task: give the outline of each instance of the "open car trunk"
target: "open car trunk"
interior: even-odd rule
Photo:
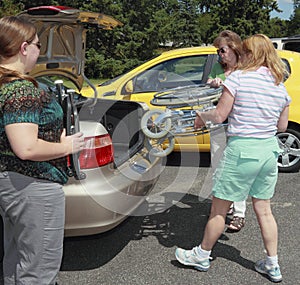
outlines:
[[[114,160],[115,166],[118,166],[131,157],[136,153],[143,148],[144,142],[144,135],[140,128],[140,120],[145,111],[143,105],[136,102],[128,101],[119,101],[103,99],[97,99],[96,101],[92,100],[87,100],[86,102],[77,104],[79,115],[79,121],[92,121],[101,123],[105,128],[111,137],[114,151]]]
[[[61,87],[61,93],[58,97],[58,101],[61,103],[69,89],[64,84],[69,86],[71,81],[75,86],[74,90],[80,91],[85,80],[94,90],[94,87],[84,74],[86,42],[86,26],[93,26],[98,29],[110,30],[123,24],[110,16],[100,13],[79,10],[63,6],[40,6],[31,8],[19,14],[19,17],[24,17],[33,23],[37,28],[37,32],[42,46],[38,60],[35,67],[29,74],[38,79],[40,86],[49,92],[60,93],[55,83],[56,80],[63,80],[63,84]],[[101,123],[109,134],[112,140],[114,152],[114,162],[117,167],[136,153],[143,147],[144,137],[139,126],[141,118],[144,112],[142,105],[134,102],[115,101],[96,99],[97,95],[95,92],[95,99],[87,99],[82,97],[77,93],[74,97],[74,102],[77,108],[76,112],[79,114],[79,121],[89,121]],[[71,121],[70,117],[75,117],[72,107],[68,111],[64,110],[66,120]],[[71,159],[77,161],[76,156]],[[69,133],[74,133],[70,129]],[[68,134],[68,126],[66,129]]]

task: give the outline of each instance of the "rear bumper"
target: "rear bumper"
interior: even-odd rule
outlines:
[[[66,211],[65,236],[75,236],[97,234],[107,231],[115,227],[130,215],[142,203],[153,188],[162,170],[161,159],[157,157],[151,162],[137,153],[129,162],[127,162],[115,170],[111,165],[96,169],[85,171],[86,179],[78,181],[71,177],[69,181],[64,187],[66,198]]]

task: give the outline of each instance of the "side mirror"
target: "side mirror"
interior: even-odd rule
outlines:
[[[158,80],[159,82],[163,82],[167,80],[167,72],[163,70],[164,71],[159,71],[158,76]]]
[[[131,80],[127,82],[124,88],[127,94],[129,94],[133,93],[133,81]]]

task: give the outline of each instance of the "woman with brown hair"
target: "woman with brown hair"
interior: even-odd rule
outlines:
[[[213,44],[217,49],[219,60],[213,67],[211,73],[209,74],[207,83],[210,83],[211,87],[220,87],[228,76],[237,69],[241,61],[242,49],[242,41],[239,35],[230,30],[225,30],[219,33],[218,37],[214,40]],[[211,132],[210,136],[211,156],[211,161],[212,171],[214,171],[225,149],[227,139],[226,136],[226,126],[217,131]],[[228,214],[232,215],[233,217],[228,226],[226,231],[234,232],[238,232],[244,227],[245,223],[246,201],[237,201],[232,204]]]
[[[82,150],[84,142],[82,132],[67,137],[63,128],[63,112],[54,95],[49,94],[39,88],[35,79],[27,75],[33,68],[39,55],[41,46],[35,26],[21,18],[12,16],[0,19],[0,184],[0,210],[4,224],[4,251],[3,266],[4,284],[54,285],[61,263],[63,248],[64,222],[65,206],[62,185],[67,182],[66,166],[67,168],[66,156]]]
[[[217,52],[219,56],[219,61],[214,65],[210,74],[209,74],[207,83],[209,83],[213,87],[219,87],[228,75],[229,75],[235,70],[236,70],[240,61],[242,52],[242,41],[239,35],[232,31],[228,30],[223,30],[214,41],[213,44],[217,49]]]

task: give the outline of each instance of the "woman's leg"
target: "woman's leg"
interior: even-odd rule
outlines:
[[[232,202],[230,201],[224,200],[214,197],[213,197],[210,215],[209,219],[206,226],[203,239],[201,243],[201,248],[208,251],[211,250],[224,230],[226,216]]]
[[[253,207],[260,227],[263,240],[266,251],[268,256],[276,256],[277,254],[278,239],[277,224],[271,210],[270,201],[271,200],[264,200],[253,198],[252,199],[253,203]]]
[[[18,267],[17,272],[20,284],[24,281],[25,284],[48,285],[54,285],[60,268],[63,251],[63,244],[65,208],[65,201],[62,186],[56,183],[36,181],[30,184],[30,189],[26,195],[27,201],[23,210],[21,223],[23,227],[23,231],[18,235],[19,255],[24,267]],[[28,259],[29,252],[31,255],[31,259]],[[31,231],[25,227],[31,227]]]
[[[181,248],[177,248],[175,254],[177,260],[182,264],[188,266],[192,266],[201,271],[207,271],[210,266],[210,257],[211,250],[214,245],[224,230],[225,222],[225,218],[228,210],[232,202],[230,201],[223,200],[213,197],[211,211],[209,219],[205,229],[204,237],[201,245],[190,250],[186,250]]]
[[[233,203],[233,212],[232,210],[233,217],[228,227],[228,230],[232,232],[237,232],[241,230],[244,227],[245,223],[245,218],[246,204],[246,200],[242,201],[236,202]]]
[[[56,183],[38,180],[15,173],[9,172],[6,181],[2,180],[2,185],[7,189],[8,197],[2,197],[1,206],[4,215],[5,247],[5,253],[3,262],[4,280],[4,284],[54,285],[61,263],[63,249],[64,215],[65,210],[62,186]]]

